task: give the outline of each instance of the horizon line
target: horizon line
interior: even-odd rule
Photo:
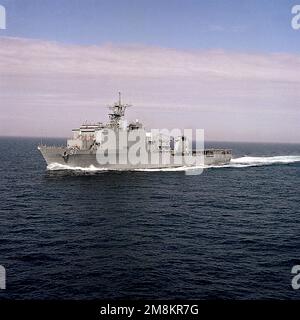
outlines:
[[[246,141],[240,140],[216,140],[212,140],[208,139],[210,140],[204,140],[204,144],[206,142],[215,142],[220,143],[218,142],[225,143],[248,143],[267,144],[295,144],[300,145],[300,141],[298,142],[291,142],[283,141],[285,142],[275,141],[262,141],[244,140]],[[0,139],[5,138],[10,138],[29,139],[68,139],[71,137],[69,136],[31,136],[27,135],[23,136],[15,135],[0,135]]]

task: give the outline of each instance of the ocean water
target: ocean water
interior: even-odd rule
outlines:
[[[211,143],[207,146],[233,148],[234,159],[230,165],[205,169],[202,175],[185,175],[183,171],[100,172],[93,170],[48,170],[37,149],[38,139],[0,138],[0,264],[6,268],[6,290],[0,290],[0,299],[90,299],[117,298],[136,299],[140,298],[231,299],[300,299],[300,292],[291,288],[291,268],[300,262],[300,144]],[[63,140],[48,139],[47,143],[63,144]]]

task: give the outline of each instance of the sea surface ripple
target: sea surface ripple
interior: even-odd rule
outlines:
[[[233,143],[211,143],[210,146],[232,148],[235,158],[229,166],[205,169],[202,175],[186,175],[181,171],[98,172],[91,170],[46,170],[46,165],[36,147],[38,139],[0,138],[0,198],[0,265],[5,266],[7,274],[7,290],[0,290],[0,299],[56,299],[137,298],[236,299],[300,299],[300,292],[291,289],[291,267],[300,263],[300,211],[299,207],[300,163],[300,145]],[[50,140],[46,142],[62,144],[62,140]]]

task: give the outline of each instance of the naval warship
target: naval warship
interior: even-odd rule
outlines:
[[[91,168],[91,166],[101,169],[112,170],[161,169],[166,168],[189,167],[199,165],[207,166],[229,164],[233,152],[229,149],[205,149],[197,150],[192,147],[186,136],[182,136],[172,137],[162,133],[147,132],[140,121],[131,122],[128,124],[125,118],[125,112],[129,105],[121,102],[121,93],[119,93],[119,100],[109,107],[109,122],[105,124],[100,122],[90,124],[84,123],[78,128],[72,130],[73,137],[67,140],[66,146],[49,146],[41,144],[38,147],[48,166],[52,164],[56,164],[66,166],[70,169],[74,168]],[[134,142],[128,142],[121,146],[120,141],[120,133],[127,137],[133,133],[137,134],[140,138],[144,152],[143,161],[129,161],[128,150],[133,146]],[[114,132],[118,138],[113,143],[108,141],[107,137],[109,132]],[[187,156],[191,159],[197,158],[198,161],[185,161]],[[113,157],[108,157],[109,151],[113,151]]]

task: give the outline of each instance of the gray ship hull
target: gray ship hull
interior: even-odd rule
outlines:
[[[38,147],[48,166],[52,164],[58,164],[70,167],[71,168],[88,168],[92,166],[96,168],[110,170],[125,170],[148,169],[175,168],[189,165],[174,163],[174,156],[170,154],[170,163],[165,164],[161,162],[153,164],[150,163],[133,165],[131,164],[103,164],[99,163],[95,150],[79,150],[73,154],[69,154],[66,158],[65,152],[68,152],[67,147],[58,147],[40,146]],[[232,157],[231,150],[223,149],[209,149],[202,152],[202,163],[206,166],[228,164]]]
[[[193,140],[193,135],[191,131],[182,133],[180,129],[176,130],[176,136],[173,136],[175,131],[163,130],[154,130],[146,131],[141,122],[137,120],[128,124],[125,118],[125,111],[130,105],[121,103],[121,94],[119,91],[119,101],[109,108],[109,122],[106,124],[99,122],[93,124],[84,123],[78,128],[72,130],[73,135],[71,139],[68,139],[66,147],[61,147],[40,145],[38,148],[42,154],[48,166],[55,164],[66,166],[71,169],[73,168],[88,169],[92,167],[108,170],[127,170],[150,169],[158,169],[182,167],[199,167],[215,165],[224,165],[230,162],[232,154],[231,150],[223,149],[210,149],[199,151],[192,150],[192,145],[188,142]],[[204,140],[203,132],[196,131],[196,143]]]

